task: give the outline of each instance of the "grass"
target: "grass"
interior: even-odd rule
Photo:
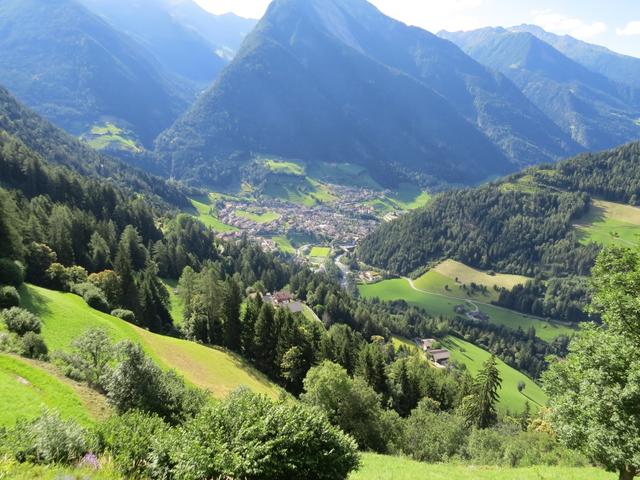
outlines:
[[[587,215],[580,219],[576,225],[583,243],[593,242],[609,246],[613,245],[627,247],[638,245],[640,241],[640,208],[595,199]]]
[[[365,167],[359,165],[346,163],[336,163],[316,162],[308,166],[310,176],[329,183],[341,185],[354,186],[376,190],[382,190],[382,188],[370,175],[368,171]]]
[[[235,214],[240,217],[248,219],[258,224],[267,224],[279,219],[280,219],[280,215],[275,212],[266,212],[260,215],[253,213],[241,210],[236,210]]]
[[[299,176],[305,176],[305,168],[303,165],[289,161],[286,161],[269,159],[264,162],[264,163],[267,168],[273,173],[294,175]]]
[[[310,252],[309,257],[314,258],[319,258],[323,259],[328,257],[331,253],[331,248],[327,247],[312,247],[311,251]]]
[[[168,279],[162,279],[163,282],[169,293],[170,305],[170,314],[173,321],[174,325],[180,326],[182,324],[184,317],[184,303],[182,299],[177,295],[176,291],[178,284],[178,280]]]
[[[3,407],[0,411],[0,426],[12,426],[18,418],[33,418],[39,415],[43,408],[55,408],[63,417],[75,419],[82,423],[87,424],[92,423],[92,415],[90,415],[88,405],[72,386],[47,370],[40,368],[36,362],[31,362],[4,354],[0,354],[0,389]]]
[[[127,137],[127,132],[110,122],[106,122],[105,124],[93,126],[90,131],[90,135],[86,142],[93,148],[99,150],[107,149],[108,148],[131,151],[135,153],[141,152],[142,148],[131,138]]]
[[[117,473],[111,465],[104,466],[98,471],[87,468],[77,468],[58,466],[54,465],[40,466],[28,464],[22,464],[6,459],[0,458],[0,480],[8,479],[15,480],[95,480],[122,480],[124,477]]]
[[[271,237],[281,251],[285,253],[296,254],[296,249],[291,242],[289,238],[282,236]]]
[[[454,292],[449,292],[452,296],[436,293],[423,292],[413,289],[407,279],[394,279],[372,284],[358,286],[362,298],[378,298],[383,301],[403,300],[412,305],[422,308],[432,316],[452,317],[457,316],[453,309],[458,305],[464,304],[466,298],[473,302],[483,312],[489,316],[489,322],[502,325],[514,329],[521,328],[526,330],[532,327],[536,329],[537,336],[546,341],[551,341],[560,335],[571,335],[576,332],[571,328],[558,323],[548,321],[491,305],[479,304],[480,300],[469,297],[454,298]]]
[[[504,274],[496,273],[495,275],[491,275],[486,272],[475,269],[464,264],[453,260],[446,260],[431,270],[445,277],[455,284],[457,278],[459,284],[464,284],[469,285],[472,283],[485,286],[492,291],[494,286],[511,290],[518,284],[524,284],[531,279],[525,276]],[[424,290],[429,290],[430,286],[428,282],[421,282],[421,279],[428,276],[429,272],[415,282],[416,286]],[[439,290],[434,293],[441,293]]]
[[[498,367],[502,380],[502,385],[500,391],[499,407],[501,411],[522,412],[528,400],[533,411],[545,405],[547,399],[545,394],[537,384],[527,376],[498,359]],[[485,350],[466,341],[451,336],[441,341],[441,345],[450,351],[454,361],[464,364],[471,374],[475,376],[485,362],[490,358],[491,354]],[[518,382],[523,382],[526,386],[522,393],[517,390]]]
[[[406,183],[401,183],[397,189],[388,196],[389,200],[397,205],[399,210],[411,210],[422,207],[430,201],[431,197],[428,193],[423,191],[418,187],[412,184]]]
[[[413,480],[418,479],[441,480],[579,480],[615,480],[616,476],[598,469],[592,468],[536,467],[514,469],[499,467],[478,467],[463,465],[443,464],[433,465],[421,463],[404,458],[364,453],[362,457],[362,465],[359,471],[350,475],[348,480]]]
[[[321,321],[314,311],[308,306],[305,304],[303,304],[303,314],[306,319],[311,321],[314,322]]]
[[[223,223],[218,218],[211,214],[211,206],[195,199],[191,199],[191,202],[197,213],[196,217],[206,226],[213,229],[217,232],[222,233],[238,231],[237,228]]]
[[[151,333],[114,317],[89,308],[81,298],[73,294],[57,292],[33,286],[26,286],[21,293],[25,307],[39,315],[43,321],[42,334],[51,351],[69,348],[73,339],[92,327],[101,327],[107,330],[115,341],[128,340],[141,343],[150,356],[164,368],[172,368],[185,377],[190,383],[210,391],[215,398],[222,398],[241,386],[245,386],[258,393],[263,393],[275,398],[280,394],[280,389],[273,384],[263,375],[254,369],[240,357],[217,348],[209,347],[192,342]]]
[[[499,409],[504,412],[508,410],[511,412],[524,410],[525,404],[528,400],[533,411],[546,404],[546,396],[539,386],[527,376],[497,358],[502,382],[502,386],[500,390]],[[452,358],[457,363],[464,364],[470,373],[475,376],[485,362],[490,358],[491,354],[483,349],[472,344],[452,336],[448,336],[440,342],[442,347],[447,349],[451,352]],[[410,350],[415,350],[422,353],[415,343],[409,340],[393,336],[392,340],[395,347],[404,346]],[[524,382],[526,386],[522,394],[517,390],[518,382]]]

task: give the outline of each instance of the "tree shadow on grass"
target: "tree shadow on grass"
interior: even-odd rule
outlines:
[[[47,299],[32,288],[28,287],[26,284],[21,286],[19,291],[21,300],[21,306],[38,316],[42,316],[51,312],[50,308],[49,308]]]

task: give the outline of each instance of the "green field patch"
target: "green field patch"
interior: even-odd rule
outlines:
[[[591,468],[570,468],[541,466],[515,469],[504,467],[474,466],[450,464],[440,464],[434,465],[417,462],[406,458],[380,455],[369,453],[363,453],[361,469],[349,476],[349,480],[415,480],[419,479],[440,480],[615,480],[617,476],[599,469]]]
[[[310,249],[309,257],[314,258],[319,258],[323,259],[328,257],[331,253],[331,248],[329,247],[312,247],[311,251]]]
[[[371,177],[367,168],[359,165],[347,163],[334,163],[318,162],[309,165],[307,169],[310,177],[332,184],[365,188],[376,190],[382,190],[382,187]]]
[[[43,408],[56,409],[63,417],[75,419],[85,424],[92,424],[92,418],[85,404],[72,387],[51,373],[38,367],[33,363],[4,354],[0,354],[0,389],[2,401],[2,408],[0,408],[0,426],[12,426],[18,418],[35,418],[40,414]]]
[[[276,160],[272,159],[264,160],[264,165],[273,173],[293,175],[304,176],[305,174],[305,169],[304,165],[290,161]]]
[[[106,329],[114,341],[129,340],[140,343],[154,360],[164,368],[172,368],[185,377],[190,383],[208,390],[217,398],[222,398],[241,386],[245,386],[256,392],[276,397],[280,394],[281,390],[239,356],[218,348],[210,347],[184,340],[155,334],[111,316],[89,308],[81,297],[68,293],[63,293],[32,286],[22,288],[21,295],[25,307],[39,315],[43,322],[42,334],[51,351],[69,348],[73,340],[90,328],[99,327]]]
[[[288,237],[280,236],[276,236],[271,238],[276,244],[279,250],[285,253],[294,254],[296,253],[296,249],[293,245],[291,241]]]
[[[585,244],[593,242],[608,246],[621,246],[626,247],[635,246],[640,243],[640,208],[627,205],[599,200],[594,200],[588,213],[577,221],[575,226],[578,230],[581,242]]]
[[[174,325],[181,326],[183,322],[184,316],[184,303],[181,297],[177,294],[178,282],[177,280],[169,279],[163,279],[162,281],[169,292],[170,306],[169,312],[172,318]]]
[[[144,150],[135,140],[130,132],[124,130],[111,122],[107,122],[100,125],[95,125],[90,129],[90,133],[84,137],[86,142],[93,148],[99,150],[109,149],[130,151],[138,154]]]
[[[489,316],[489,322],[502,325],[514,329],[521,328],[525,331],[532,327],[536,329],[537,336],[543,340],[550,342],[560,335],[571,335],[575,333],[574,329],[558,323],[548,321],[491,305],[482,304],[479,300],[467,297],[458,298],[436,293],[423,292],[412,288],[408,279],[392,279],[377,283],[358,286],[360,294],[363,298],[378,298],[383,301],[403,300],[410,304],[423,309],[432,316],[450,318],[457,316],[453,308],[464,303],[467,309],[472,309],[474,305],[482,312]],[[473,305],[466,303],[473,301]]]
[[[499,408],[503,411],[520,412],[524,410],[525,405],[528,401],[534,411],[546,404],[547,398],[540,386],[524,374],[508,365],[498,358],[498,367],[502,380],[502,385],[499,391]],[[464,364],[472,375],[476,375],[481,370],[482,366],[491,356],[489,352],[475,345],[452,336],[448,336],[441,341],[441,346],[451,352],[451,357],[453,361]],[[526,385],[522,393],[518,391],[518,385],[521,381]]]
[[[248,219],[258,224],[267,224],[277,220],[281,218],[279,214],[275,212],[266,212],[261,214],[257,214],[250,212],[242,210],[236,210],[235,213],[237,216]]]
[[[192,205],[196,212],[194,216],[206,226],[220,233],[234,232],[239,230],[237,228],[226,224],[219,220],[216,216],[212,214],[212,206],[195,199],[190,199]]]
[[[430,201],[431,197],[428,193],[423,191],[417,186],[407,183],[402,183],[398,188],[388,195],[388,199],[399,207],[398,210],[411,210],[419,208],[426,205]]]

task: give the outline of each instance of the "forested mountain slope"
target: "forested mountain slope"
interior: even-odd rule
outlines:
[[[127,34],[146,47],[167,70],[195,83],[196,88],[204,87],[211,83],[227,62],[216,52],[223,48],[204,38],[200,33],[185,25],[170,12],[171,2],[156,0],[148,0],[132,2],[127,0],[80,0],[86,7],[99,14],[115,27]],[[207,17],[207,13],[201,10],[200,14]]]
[[[170,77],[145,49],[73,0],[1,0],[0,6],[0,83],[8,87],[22,101],[59,126],[76,135],[87,133],[94,126],[109,121],[133,131],[143,144],[150,144],[158,133],[170,125],[187,106]]]
[[[600,150],[613,147],[640,138],[640,91],[614,81],[581,65],[532,34],[527,32],[515,32],[499,28],[487,28],[469,32],[440,32],[441,36],[454,42],[477,61],[506,75],[523,91],[525,95],[580,145],[590,150]]]
[[[427,206],[396,221],[385,224],[363,241],[359,248],[359,255],[364,261],[399,274],[408,274],[415,270],[445,259],[451,258],[479,268],[534,276],[539,273],[551,275],[588,274],[599,247],[594,244],[582,244],[573,226],[574,221],[590,209],[590,195],[617,201],[637,204],[640,181],[638,165],[640,161],[640,144],[632,143],[616,149],[595,154],[586,154],[549,166],[534,167],[521,173],[479,188],[446,192],[436,198]]]
[[[479,65],[450,43],[422,30],[408,27],[385,16],[364,0],[328,1],[279,0],[273,3],[255,31],[248,37],[238,55],[208,92],[156,142],[156,151],[171,176],[190,181],[225,183],[237,172],[238,166],[254,156],[271,155],[308,161],[353,162],[367,167],[384,183],[397,182],[401,175],[422,176],[422,183],[471,183],[515,169],[515,162],[521,165],[553,160],[579,149],[576,144],[525,98],[511,82]]]
[[[28,158],[31,163],[42,161],[67,167],[82,176],[107,179],[116,185],[136,193],[149,195],[149,200],[153,202],[156,196],[168,203],[179,206],[186,204],[186,199],[180,190],[161,179],[128,166],[95,151],[85,144],[64,132],[19,103],[4,87],[0,86],[0,132],[6,133],[2,137],[3,150],[2,154],[4,161],[13,163],[17,169],[23,172],[29,171],[24,162]],[[6,185],[11,170],[7,163],[0,175],[0,181]],[[32,177],[27,180],[37,185],[36,177]],[[67,195],[73,195],[77,192],[69,191]],[[12,153],[19,150],[23,153]]]

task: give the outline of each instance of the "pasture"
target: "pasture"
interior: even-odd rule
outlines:
[[[604,245],[612,245],[626,247],[634,246],[640,244],[640,208],[627,205],[598,200],[594,200],[592,205],[587,215],[577,221],[575,226],[580,234],[580,240],[584,243],[594,242]]]

